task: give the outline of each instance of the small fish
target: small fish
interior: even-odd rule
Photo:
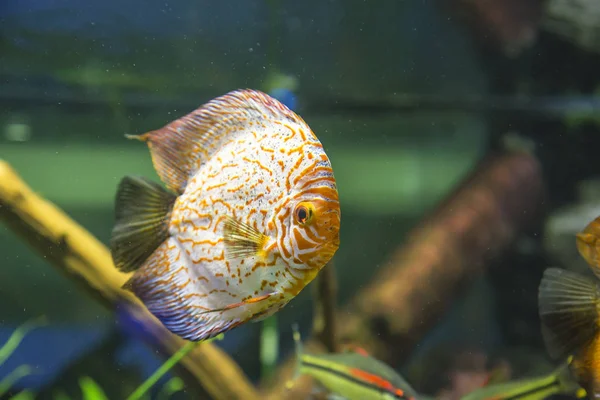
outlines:
[[[333,256],[339,247],[340,211],[338,194],[331,164],[319,140],[304,121],[280,102],[261,92],[252,90],[237,90],[212,100],[191,113],[157,130],[131,137],[147,143],[156,171],[169,190],[147,179],[127,176],[121,181],[116,195],[116,223],[111,236],[111,251],[116,268],[124,272],[135,271],[124,287],[134,293],[169,330],[187,340],[196,341],[208,339],[249,321],[259,321],[277,312],[301,291]]]
[[[303,353],[299,329],[294,325],[293,332],[296,348],[297,366],[296,377],[305,374],[314,378],[335,396],[341,396],[349,400],[370,400],[399,399],[412,400],[416,398],[416,393],[404,379],[390,367],[378,360],[366,354],[363,349],[358,352],[350,352],[333,354],[313,355]]]
[[[593,397],[600,397],[600,282],[596,279],[573,272],[556,268],[548,268],[544,273],[539,289],[538,297],[543,339],[550,356],[557,359],[573,356],[570,369],[579,384]],[[599,216],[587,226],[582,233],[577,234],[577,247],[581,255],[589,264],[596,278],[600,277],[600,265],[596,248],[597,238],[596,234],[600,221]]]
[[[527,379],[523,379],[490,385],[474,391],[461,398],[461,400],[515,400],[519,399],[526,400],[542,400],[554,394],[561,394],[572,395],[582,398],[582,390],[579,385],[575,382],[569,370],[567,363],[564,363],[554,371],[547,375]]]

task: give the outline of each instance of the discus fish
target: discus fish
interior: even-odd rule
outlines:
[[[169,330],[187,340],[196,341],[207,339],[249,321],[262,320],[278,311],[300,292],[332,257],[339,247],[340,211],[337,188],[330,162],[319,140],[304,121],[280,102],[261,92],[252,90],[237,90],[212,100],[189,114],[157,130],[133,137],[147,143],[156,172],[170,191],[147,179],[128,176],[119,183],[116,199],[116,222],[111,239],[111,251],[116,268],[124,272],[136,271],[126,285]]]
[[[388,400],[395,399],[414,400],[417,396],[413,388],[397,373],[393,369],[382,362],[368,355],[363,351],[332,354],[314,355],[303,353],[301,339],[297,327],[294,326],[294,339],[296,348],[297,366],[296,377],[305,374],[314,378],[330,392],[337,396],[341,396],[350,400]]]
[[[574,380],[569,370],[567,363],[564,363],[551,373],[543,376],[517,380],[496,384],[490,385],[474,391],[461,398],[461,400],[515,400],[519,399],[526,400],[543,400],[552,395],[558,394],[573,395],[580,398],[585,396],[584,392]]]
[[[563,358],[572,354],[573,358],[570,368],[579,384],[584,388],[591,397],[600,397],[600,286],[598,280],[573,272],[556,268],[549,268],[544,273],[539,289],[539,310],[542,323],[542,330],[543,338],[550,356],[554,358]],[[580,233],[576,235],[577,247],[582,257],[587,261],[596,277],[600,278],[600,265],[598,261],[596,228],[600,222],[600,217],[593,221]]]

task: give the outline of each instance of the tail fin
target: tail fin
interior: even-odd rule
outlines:
[[[597,308],[599,291],[596,281],[573,272],[555,268],[550,268],[545,271],[539,287],[538,301],[539,305],[539,312],[542,324],[542,335],[550,356],[554,358],[566,358],[575,350],[586,344],[594,337],[598,330],[598,312]]]
[[[138,269],[143,263],[168,237],[168,226],[170,215],[176,196],[168,192],[158,184],[144,178],[128,176],[122,179],[117,190],[115,210],[116,218],[116,223],[111,236],[110,245],[114,263],[117,268],[124,272],[130,272]]]

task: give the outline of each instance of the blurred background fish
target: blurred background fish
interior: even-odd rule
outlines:
[[[570,373],[567,362],[549,374],[541,376],[488,385],[480,389],[476,390],[461,398],[461,400],[493,400],[512,399],[535,400],[542,400],[556,394],[579,395],[578,397],[584,397],[585,393],[575,381]]]
[[[588,393],[592,397],[600,396],[600,329],[600,286],[597,279],[600,275],[600,265],[598,261],[596,246],[600,223],[600,216],[593,221],[580,233],[576,237],[577,248],[582,256],[588,263],[597,278],[590,277],[574,272],[557,268],[550,268],[545,271],[539,288],[539,309],[542,326],[543,338],[550,356],[554,358],[566,357],[573,353],[570,368],[579,383]]]
[[[371,400],[398,399],[413,400],[417,397],[413,388],[392,368],[365,353],[362,349],[335,354],[314,355],[303,353],[301,338],[297,326],[293,327],[293,335],[296,348],[297,369],[296,377],[305,374],[314,378],[329,391],[333,394],[352,400]],[[288,384],[293,386],[293,381]]]

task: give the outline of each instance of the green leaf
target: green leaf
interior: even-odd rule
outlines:
[[[16,382],[20,379],[31,374],[33,369],[28,365],[21,365],[4,377],[0,382],[0,396],[3,396],[14,384]]]
[[[279,333],[277,323],[277,315],[273,315],[263,321],[260,339],[260,352],[261,374],[261,379],[266,379],[271,376],[275,369],[278,357],[279,345]]]
[[[108,399],[103,391],[100,387],[90,376],[84,376],[79,379],[79,384],[82,391],[83,397],[86,400],[108,400]]]
[[[157,396],[157,400],[165,400],[171,397],[175,393],[184,390],[185,386],[183,380],[178,377],[173,377],[167,382],[162,386],[161,390]]]
[[[0,365],[2,365],[13,353],[20,344],[27,333],[32,330],[38,327],[46,324],[47,322],[45,317],[41,317],[36,319],[28,321],[17,328],[9,338],[5,344],[0,350]]]
[[[127,400],[140,400],[144,394],[174,366],[183,358],[188,354],[198,345],[216,340],[223,340],[225,334],[221,333],[213,338],[199,342],[188,342],[183,346],[167,360],[128,397]]]

